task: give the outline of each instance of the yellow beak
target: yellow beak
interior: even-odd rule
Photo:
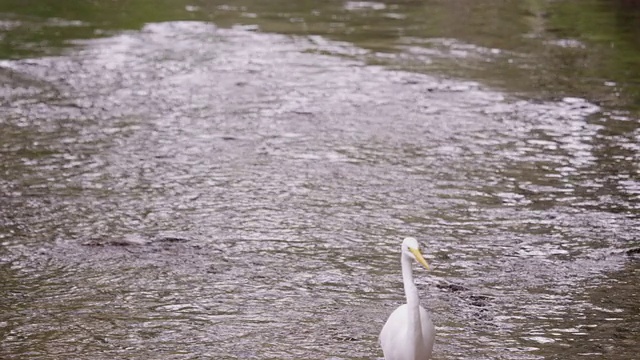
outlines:
[[[414,248],[409,248],[409,249],[415,257],[418,262],[422,265],[428,270],[429,270],[429,266],[428,264],[419,250]]]

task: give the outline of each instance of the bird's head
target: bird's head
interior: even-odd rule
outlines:
[[[429,266],[425,259],[420,251],[420,247],[418,241],[414,238],[408,237],[403,240],[402,246],[402,252],[403,256],[407,256],[411,259],[415,260],[425,267],[428,271]]]

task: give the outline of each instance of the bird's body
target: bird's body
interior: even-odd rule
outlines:
[[[390,315],[380,334],[380,343],[386,360],[430,360],[434,342],[435,332],[433,324],[427,311],[419,305],[418,292],[413,280],[411,261],[416,260],[428,269],[428,265],[421,254],[416,240],[412,238],[407,238],[403,241],[401,259],[404,287],[407,303],[400,306]]]

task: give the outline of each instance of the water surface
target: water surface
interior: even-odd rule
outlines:
[[[582,31],[578,41],[568,32],[551,42],[548,27],[571,13],[572,2],[540,3],[539,36],[517,36],[532,29],[524,20],[533,16],[517,1],[498,6],[489,0],[476,8],[494,14],[496,30],[483,21],[457,25],[456,9],[435,3],[329,2],[321,7],[310,3],[187,4],[176,1],[149,8],[142,2],[118,2],[86,8],[71,5],[3,9],[8,47],[0,67],[3,82],[0,112],[0,292],[0,352],[7,359],[93,358],[242,359],[380,359],[377,335],[389,313],[403,301],[397,250],[404,235],[420,238],[433,271],[415,271],[423,305],[433,311],[437,332],[435,359],[582,359],[588,357],[633,359],[640,332],[637,298],[640,269],[638,261],[640,132],[634,102],[634,80],[600,66],[584,65],[594,76],[577,73],[559,77],[559,68],[532,49],[547,49],[554,60],[577,51],[588,60],[603,57],[600,46]],[[603,22],[615,10],[590,1],[584,11],[594,11]],[[535,87],[527,81],[538,75],[545,86]],[[466,13],[470,19],[486,19],[472,10]],[[620,50],[635,54],[632,43]]]

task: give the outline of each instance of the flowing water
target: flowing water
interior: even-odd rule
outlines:
[[[432,312],[437,331],[434,359],[635,359],[640,341],[640,118],[640,50],[636,1],[552,1],[350,2],[168,1],[153,3],[140,0],[94,3],[79,1],[6,1],[0,8],[0,80],[0,359],[381,359],[377,336],[388,314],[403,301],[398,250],[403,236],[418,237],[433,270],[414,270],[423,305]]]

